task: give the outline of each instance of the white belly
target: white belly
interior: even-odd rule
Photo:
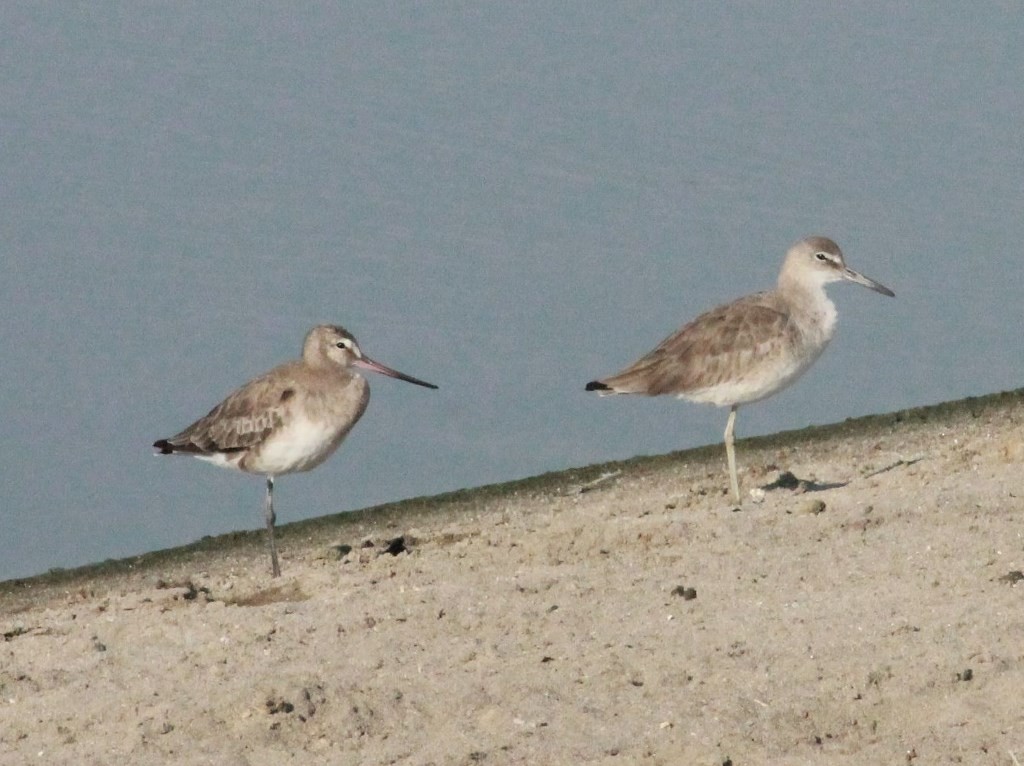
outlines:
[[[245,461],[245,470],[268,475],[278,475],[309,470],[319,465],[335,451],[347,433],[347,429],[339,429],[336,424],[313,421],[300,416],[291,421],[269,437],[260,447],[257,453],[251,453]]]

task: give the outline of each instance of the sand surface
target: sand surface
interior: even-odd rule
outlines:
[[[1024,565],[1024,390],[738,443],[743,490],[772,484],[785,471],[797,477],[737,506],[729,500],[721,446],[600,466],[281,527],[282,578],[273,582],[259,532],[230,535],[174,550],[0,585],[0,763],[6,764],[709,764],[1024,764],[1024,584],[1015,584]]]

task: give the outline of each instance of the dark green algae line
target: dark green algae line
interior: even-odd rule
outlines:
[[[278,526],[279,540],[297,539],[330,531],[342,537],[347,529],[369,522],[382,527],[392,521],[411,526],[421,516],[446,514],[453,517],[478,510],[480,504],[507,496],[540,495],[569,486],[584,484],[611,470],[629,473],[659,470],[674,464],[716,461],[720,460],[721,443],[653,456],[640,456],[625,460],[557,471],[526,478],[431,496],[413,498],[358,510],[341,512]],[[774,449],[838,438],[850,438],[921,425],[939,420],[981,416],[992,412],[1024,405],[1024,387],[1015,390],[968,398],[893,412],[848,419],[842,422],[738,440],[744,451]],[[24,591],[109,578],[179,562],[193,554],[263,544],[264,529],[260,528],[207,537],[190,544],[68,569],[54,569],[40,575],[0,582],[0,595],[26,595]]]

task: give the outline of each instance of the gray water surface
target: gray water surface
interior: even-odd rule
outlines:
[[[830,289],[841,313],[837,338],[813,369],[788,391],[740,412],[737,433],[753,435],[1020,386],[1024,220],[1024,17],[1018,4],[774,4],[582,3],[274,5],[174,4],[146,7],[101,1],[79,5],[8,3],[0,7],[0,162],[0,360],[2,579],[137,553],[261,524],[262,482],[188,460],[151,457],[150,443],[183,428],[243,381],[297,354],[306,329],[320,322],[342,323],[375,359],[442,386],[436,393],[373,375],[371,408],[337,455],[310,475],[281,478],[276,495],[279,522],[600,461],[717,442],[725,425],[724,411],[670,400],[598,399],[582,392],[587,380],[619,370],[704,308],[773,283],[786,247],[805,234],[826,234],[841,243],[850,265],[897,291],[895,300],[845,284]]]

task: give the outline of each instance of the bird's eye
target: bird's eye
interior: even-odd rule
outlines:
[[[340,340],[336,343],[336,347],[344,349],[346,349],[349,347],[347,341],[341,340]]]
[[[820,261],[826,261],[827,259],[827,255],[823,252],[816,252],[815,257]]]

